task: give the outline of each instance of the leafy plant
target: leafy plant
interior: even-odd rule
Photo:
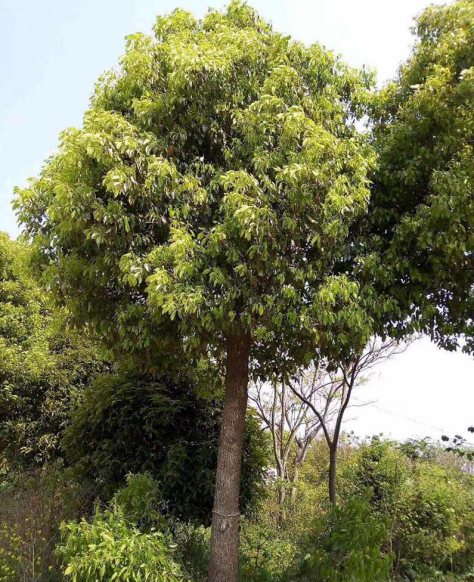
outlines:
[[[185,521],[196,520],[207,525],[211,517],[221,410],[221,402],[198,397],[194,382],[182,376],[175,379],[168,377],[157,378],[124,374],[101,377],[85,394],[83,401],[73,413],[71,424],[64,434],[63,446],[79,480],[92,480],[94,492],[107,500],[125,484],[127,474],[146,473],[157,482],[161,494],[162,510]],[[249,512],[263,494],[264,472],[269,456],[268,440],[251,414],[247,417],[243,464],[242,508]],[[132,480],[133,487],[139,484]]]
[[[163,516],[163,502],[162,495],[159,484],[147,473],[142,473],[134,475],[130,474],[126,477],[127,484],[115,494],[113,498],[112,504],[119,506],[123,515],[126,520],[135,525],[141,530],[147,530],[152,527],[167,530],[167,524]]]
[[[114,580],[126,582],[139,582],[147,580],[151,582],[178,582],[188,579],[176,557],[175,546],[167,535],[158,531],[142,532],[124,518],[119,506],[115,505],[110,509],[103,511],[97,510],[91,521],[71,522],[62,526],[63,541],[57,550],[65,566],[64,571],[65,579],[74,582],[110,582]]]
[[[373,518],[378,521],[385,520],[389,525],[388,536],[384,543],[385,550],[394,552],[393,574],[397,576],[430,578],[437,575],[447,575],[452,572],[461,574],[469,572],[474,559],[472,532],[474,517],[472,501],[472,477],[464,473],[460,467],[438,465],[434,447],[426,450],[426,443],[417,444],[412,442],[398,446],[393,443],[376,438],[360,447],[356,455],[356,462],[345,469],[346,497],[351,498],[365,498],[370,493],[370,505]]]
[[[240,579],[244,582],[279,582],[285,580],[287,573],[293,566],[298,552],[298,548],[295,540],[291,541],[284,538],[278,530],[272,530],[268,526],[257,521],[244,521],[241,528]]]
[[[62,318],[51,311],[45,294],[33,279],[27,266],[33,250],[27,244],[10,240],[6,234],[0,232],[0,468],[15,470],[28,467],[40,466],[61,456],[60,441],[64,428],[68,424],[73,404],[80,400],[83,389],[99,374],[109,369],[110,361],[95,343],[72,330],[64,330]]]
[[[296,578],[305,582],[381,582],[386,582],[389,578],[392,561],[392,556],[384,552],[384,544],[388,537],[388,531],[382,520],[377,520],[372,516],[368,500],[354,500],[330,509],[324,518],[316,521],[314,531],[310,532],[308,538],[307,553],[303,558]]]

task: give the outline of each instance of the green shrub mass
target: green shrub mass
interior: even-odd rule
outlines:
[[[189,381],[184,379],[176,381],[166,378],[155,380],[148,378],[118,375],[102,377],[84,395],[83,403],[76,409],[62,443],[68,460],[75,468],[78,478],[91,481],[96,494],[107,499],[123,484],[128,473],[149,472],[160,484],[164,511],[186,520],[196,520],[207,525],[210,521],[215,477],[221,406],[214,400],[200,398]],[[268,442],[253,415],[248,415],[243,467],[242,506],[244,511],[250,510],[263,493],[264,469],[268,462]]]
[[[147,580],[151,582],[177,582],[187,579],[176,559],[171,538],[158,531],[142,532],[124,519],[119,507],[114,507],[104,511],[97,511],[91,521],[72,522],[64,526],[65,542],[59,546],[58,551],[68,565],[64,573],[65,577],[73,582],[87,582],[110,581],[135,582]]]
[[[468,581],[474,566],[474,485],[472,476],[464,472],[459,461],[435,445],[425,448],[421,456],[413,458],[411,449],[397,443],[375,438],[361,444],[346,444],[341,454],[338,478],[340,483],[341,499],[337,507],[328,506],[326,488],[318,486],[318,479],[323,483],[328,461],[324,441],[318,441],[311,451],[293,499],[287,498],[285,507],[278,505],[278,483],[267,483],[267,496],[260,503],[258,512],[242,521],[240,575],[242,582],[380,582],[396,581],[437,582]],[[106,510],[97,510],[88,521],[74,522],[63,528],[63,540],[59,553],[63,565],[74,564],[66,573],[67,580],[77,570],[77,581],[96,580],[85,575],[88,562],[105,563],[104,575],[94,566],[90,575],[100,580],[111,580],[106,560],[114,560],[132,570],[141,558],[142,576],[148,569],[147,545],[162,553],[162,561],[171,560],[170,570],[199,582],[206,581],[210,541],[210,528],[163,516],[164,503],[159,483],[148,474],[128,476],[126,485],[115,494]],[[100,530],[111,536],[99,547]],[[124,544],[125,539],[138,541]]]

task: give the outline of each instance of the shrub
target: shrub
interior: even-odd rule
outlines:
[[[163,507],[162,493],[157,482],[147,473],[132,475],[127,475],[127,484],[114,495],[113,503],[119,506],[125,519],[136,526],[141,530],[147,530],[153,527],[164,530],[168,529],[167,523],[162,513]]]
[[[206,582],[207,578],[209,562],[211,531],[210,527],[198,526],[181,522],[174,522],[173,529],[174,538],[177,544],[186,568],[190,573],[194,582]]]
[[[131,582],[147,580],[149,582],[177,582],[188,579],[177,559],[175,550],[170,537],[162,532],[153,530],[146,533],[142,532],[127,521],[118,505],[114,505],[111,509],[103,511],[97,510],[91,522],[84,520],[63,525],[63,542],[57,550],[65,566],[64,576],[73,582],[107,582],[118,581]]]
[[[80,479],[93,479],[98,494],[109,500],[115,492],[124,485],[127,474],[147,473],[158,482],[167,513],[185,521],[195,520],[208,525],[211,516],[219,434],[220,406],[218,402],[200,398],[191,383],[184,379],[176,381],[166,378],[155,380],[151,378],[112,375],[100,379],[86,392],[84,400],[73,416],[71,426],[67,429],[63,444],[69,460],[74,466]],[[243,462],[242,508],[247,511],[258,499],[263,489],[264,471],[268,457],[267,441],[254,417],[249,414]]]
[[[280,582],[284,580],[287,572],[293,566],[298,549],[295,541],[291,542],[283,537],[278,532],[258,522],[244,520],[241,530],[241,542],[240,579],[244,582]]]
[[[306,542],[307,551],[301,563],[295,579],[307,582],[385,582],[389,579],[392,556],[383,553],[383,547],[388,535],[386,527],[383,522],[377,520],[372,517],[368,500],[353,500],[346,504],[332,509],[316,522],[314,530],[310,533]]]
[[[369,443],[364,444],[357,453],[357,462],[347,469],[346,482],[351,482],[351,486],[345,493],[345,497],[365,498],[369,490],[371,494],[371,511],[375,520],[387,519],[390,523],[389,534],[385,547],[395,553],[393,575],[411,579],[427,579],[453,572],[463,574],[472,569],[474,561],[474,549],[472,527],[474,522],[473,489],[473,478],[454,466],[450,467],[441,458],[442,466],[436,464],[437,454],[431,449],[428,454],[415,455],[413,443],[398,448],[395,443],[374,439]]]

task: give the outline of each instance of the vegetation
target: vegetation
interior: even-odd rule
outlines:
[[[458,435],[448,450],[427,440],[398,443],[375,437],[362,442],[344,432],[344,415],[365,371],[402,349],[414,334],[428,334],[441,348],[474,351],[474,183],[472,139],[474,128],[474,4],[469,0],[427,9],[417,20],[413,54],[390,84],[376,92],[372,73],[352,69],[320,45],[307,47],[277,33],[249,5],[233,0],[224,12],[212,10],[200,21],[181,9],[156,20],[153,35],[131,35],[119,67],[99,79],[82,127],[62,132],[58,152],[16,197],[15,206],[25,231],[17,242],[0,232],[0,582],[184,581],[203,582],[466,582],[474,577],[474,490],[472,452]]]
[[[107,500],[124,484],[127,475],[147,472],[159,482],[162,500],[167,512],[186,521],[191,520],[208,525],[210,524],[217,458],[219,421],[222,409],[221,402],[197,397],[195,386],[185,379],[174,382],[168,378],[155,379],[129,376],[108,375],[95,382],[85,393],[81,404],[74,412],[63,439],[63,445],[68,462],[74,467],[76,478],[83,482],[90,481],[95,494]],[[269,462],[267,440],[253,415],[247,417],[243,459],[241,502],[244,511],[250,511],[263,492],[264,472]]]

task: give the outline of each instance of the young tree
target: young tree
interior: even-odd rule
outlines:
[[[273,454],[276,464],[277,475],[281,483],[279,490],[279,504],[284,505],[288,485],[291,485],[291,499],[294,503],[296,495],[296,486],[301,468],[305,461],[308,449],[319,433],[322,427],[321,422],[307,403],[295,395],[288,385],[288,380],[273,383],[259,382],[252,384],[249,394],[249,399],[253,404],[264,427],[271,434]],[[299,385],[306,400],[309,400],[319,412],[325,422],[333,411],[336,392],[332,380],[327,381],[326,375],[317,367],[311,366],[304,374],[304,379]]]
[[[328,387],[323,408],[318,408],[317,403],[307,393],[306,384],[307,380],[305,375],[301,374],[292,379],[288,384],[293,393],[311,410],[319,422],[329,449],[328,493],[330,502],[335,505],[337,500],[336,481],[337,455],[343,421],[345,413],[350,404],[351,397],[354,389],[364,378],[363,374],[369,372],[378,364],[404,351],[409,343],[401,344],[396,340],[388,340],[382,343],[379,338],[374,337],[360,353],[354,357],[338,363],[330,362],[326,369],[322,368],[324,386]],[[328,401],[333,407],[332,414],[328,417]]]
[[[119,351],[137,352],[148,366],[170,354],[225,357],[225,398],[220,437],[212,530],[210,576],[211,582],[237,582],[238,573],[239,486],[249,376],[267,378],[282,368],[285,374],[327,352],[346,353],[366,344],[373,331],[364,306],[374,300],[368,285],[361,289],[348,273],[334,270],[335,263],[348,253],[349,227],[367,208],[369,192],[367,175],[373,161],[372,149],[356,125],[365,112],[372,75],[350,69],[319,45],[306,47],[276,33],[249,7],[233,0],[225,13],[211,11],[201,22],[180,9],[156,22],[153,37],[141,34],[130,35],[120,69],[100,78],[82,129],[70,129],[62,134],[59,153],[50,159],[39,177],[17,195],[20,219],[35,242],[45,283],[79,323],[86,322]]]

